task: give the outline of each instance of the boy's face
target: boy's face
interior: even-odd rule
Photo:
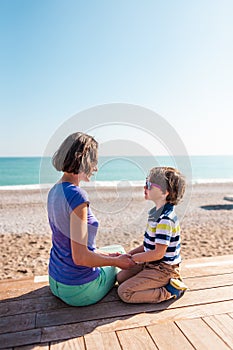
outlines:
[[[159,185],[155,183],[150,182],[150,180],[146,180],[146,183],[144,187],[144,195],[146,200],[151,200],[155,203],[165,202],[166,204],[166,198],[168,194],[168,190],[164,193]]]

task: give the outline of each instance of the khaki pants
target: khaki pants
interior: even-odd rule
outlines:
[[[139,265],[127,270],[123,270],[118,274],[117,279],[119,283],[118,292],[119,297],[125,302],[130,303],[158,303],[171,298],[171,294],[164,288],[169,282],[170,278],[180,278],[180,269],[178,265],[171,265],[161,262],[157,264],[146,263]]]

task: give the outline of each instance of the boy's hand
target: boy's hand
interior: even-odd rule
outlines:
[[[131,255],[127,254],[120,254],[117,258],[117,266],[122,269],[127,269],[131,267],[135,266],[135,262],[132,259]]]

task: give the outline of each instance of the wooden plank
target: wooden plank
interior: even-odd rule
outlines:
[[[41,286],[48,285],[48,281],[44,281],[36,283],[35,281],[39,279],[34,277],[21,278],[17,279],[18,278],[12,279],[8,279],[0,280],[0,286],[1,290],[6,290],[15,289],[15,287],[16,285],[21,287],[22,289],[23,287],[23,285],[28,286],[35,284],[35,285],[37,284]]]
[[[6,348],[29,344],[40,343],[41,339],[41,329],[32,329],[24,331],[13,333],[9,333],[1,334],[0,337],[0,349],[6,349]]]
[[[15,347],[14,346],[14,350],[33,350],[31,349],[36,350],[49,350],[49,343],[45,343],[47,344],[32,344],[23,346]]]
[[[188,306],[192,305],[205,304],[221,301],[233,300],[233,285],[229,285],[231,286],[225,286],[217,288],[213,288],[201,290],[187,291],[181,299],[175,300],[173,304],[169,305],[168,308],[177,307],[181,307]],[[166,303],[168,302],[164,302],[164,304]]]
[[[184,259],[182,264],[187,265],[193,265],[206,263],[210,263],[215,262],[213,263],[218,264],[224,262],[229,261],[229,264],[233,265],[233,254],[227,254],[225,255],[221,255],[210,257],[204,257],[188,259]]]
[[[44,285],[40,283],[35,284],[32,280],[30,284],[25,284],[27,285],[22,284],[21,280],[14,283],[12,283],[13,287],[11,290],[10,287],[11,283],[8,283],[8,287],[6,289],[2,290],[0,285],[0,299],[1,303],[12,301],[15,299],[17,300],[26,299],[37,299],[41,297],[49,297],[53,296],[53,298],[55,298],[52,294],[48,285]],[[100,302],[100,303],[105,302],[109,302],[118,299],[117,293],[117,289],[115,286]]]
[[[46,310],[58,309],[68,307],[67,304],[66,304],[57,298],[51,295],[52,296],[46,297],[42,297],[34,299],[29,299],[21,300],[23,299],[17,300],[0,302],[0,315],[3,316],[7,316],[25,313],[26,309],[28,313],[30,312],[34,312]]]
[[[228,265],[226,264],[222,265],[204,266],[202,267],[198,266],[188,267],[190,268],[182,267],[181,268],[181,272],[182,278],[187,279],[185,278],[192,277],[212,276],[219,274],[232,273],[233,273],[233,265],[226,266]]]
[[[48,282],[39,282],[35,283],[34,280],[40,280],[40,276],[37,276],[33,278],[23,279],[0,280],[0,300],[3,300],[11,298],[18,298],[20,297],[25,299],[28,298],[36,298],[40,296],[50,296],[52,295],[49,287]],[[104,298],[101,300],[107,301],[111,301],[116,295],[116,289],[114,287],[112,296],[110,293]],[[114,289],[115,289],[115,296],[114,293]]]
[[[71,307],[67,309],[53,310],[46,312],[39,312],[37,315],[37,322],[36,320],[37,327],[44,327],[48,325],[59,325],[84,321],[100,319],[104,319],[107,317],[121,316],[123,314],[131,314],[135,312],[139,312],[144,309],[142,305],[139,306],[131,304],[125,304],[119,300],[115,302],[112,302],[110,308],[108,303],[92,305],[85,307],[85,312],[83,312],[83,309],[75,307]]]
[[[89,320],[89,321],[97,319],[126,315],[130,316],[142,312],[153,312],[167,309],[202,304],[227,300],[233,300],[233,286],[224,286],[224,287],[208,289],[207,290],[189,291],[180,299],[176,301],[172,300],[157,304],[127,304],[120,301],[115,302],[111,302],[111,308],[108,303],[101,304],[97,304],[94,306],[85,307],[85,312],[80,312],[80,309],[73,307],[56,310],[52,310],[47,312],[40,312],[37,314],[36,327],[45,327],[48,325],[52,326],[80,322]]]
[[[194,347],[194,348],[204,350],[214,349],[223,350],[229,350],[229,348],[218,336],[202,319],[198,318],[199,319],[184,320],[176,321],[176,323],[181,330],[189,340]]]
[[[85,350],[84,340],[83,337],[79,337],[77,338],[71,339],[64,341],[59,342],[55,342],[51,343],[50,348],[50,350]]]
[[[110,332],[138,327],[149,326],[154,324],[158,324],[171,321],[186,319],[190,319],[198,317],[211,316],[211,315],[227,313],[233,313],[233,304],[231,299],[230,301],[191,306],[183,308],[166,309],[160,312],[150,313],[140,313],[133,316],[124,316],[84,322],[57,326],[50,326],[43,328],[41,341],[45,342],[57,340],[66,339],[73,337],[79,337],[91,332],[96,331],[103,333]]]
[[[154,340],[159,349],[160,350],[176,349],[183,350],[189,350],[194,349],[194,348],[187,339],[174,322],[166,322],[168,323],[157,324],[152,326],[148,326],[147,329]]]
[[[12,283],[14,284],[15,282],[20,281],[27,283],[29,281],[31,284],[34,280],[34,277],[33,277],[29,276],[31,277],[26,277],[18,279],[6,279],[0,280],[0,285],[2,289],[2,286],[6,286]]]
[[[16,280],[11,283],[7,282],[7,286],[3,288],[3,285],[0,286],[0,300],[4,301],[10,299],[15,298],[19,299],[20,298],[24,299],[31,298],[29,299],[45,296],[51,296],[51,292],[48,286],[40,283],[38,284],[33,283],[33,281],[29,282],[29,281],[25,282]],[[12,283],[12,288],[10,287],[11,285]]]
[[[153,341],[150,336],[145,327],[140,327],[134,329],[118,331],[117,334],[121,345],[124,350],[140,349],[141,350],[153,350],[158,349],[158,348]]]
[[[57,326],[49,326],[42,328],[42,335],[41,342],[44,342],[59,341],[68,339],[73,338],[81,337],[85,335],[94,331],[98,326],[103,324],[109,320],[96,320],[94,321],[88,321],[69,324]],[[109,322],[117,320],[115,318],[110,320],[111,321]],[[114,331],[114,328],[113,330],[111,329],[110,331]]]
[[[34,312],[39,311],[56,309],[65,308],[71,308],[59,299],[52,295],[50,290],[48,296],[46,292],[46,294],[42,296],[38,293],[37,297],[27,298],[16,298],[0,301],[0,316],[8,316],[16,314],[25,313],[25,309],[28,312]],[[111,302],[120,299],[117,295],[116,288],[114,288],[108,295],[99,302],[100,304],[106,302]]]
[[[229,274],[230,273],[225,273],[227,274],[223,274],[211,276],[205,276],[201,277],[189,278],[184,279],[185,282],[188,286],[190,290],[194,290],[210,288],[216,287],[227,286],[233,285],[233,273]]]
[[[2,317],[0,319],[0,334],[10,332],[16,332],[29,329],[35,328],[36,320],[36,314],[34,313],[27,313],[23,314],[17,315]]]
[[[223,315],[216,315],[205,317],[204,320],[224,341],[232,350],[233,348],[233,320],[230,316],[226,314],[221,314]]]
[[[226,256],[206,257],[208,258],[191,259],[184,261],[181,265],[181,273],[183,277],[191,277],[204,276],[220,274],[228,273],[232,273],[233,271],[233,255],[224,255]]]
[[[110,332],[103,334],[97,332],[93,332],[84,336],[86,348],[88,350],[107,350],[112,349],[117,350],[121,350],[121,348],[117,337],[115,332]]]

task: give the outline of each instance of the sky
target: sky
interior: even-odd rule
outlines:
[[[119,103],[136,105],[153,111],[163,118],[176,131],[190,155],[212,155],[233,154],[232,138],[233,120],[233,0],[227,0],[91,0],[0,0],[0,156],[41,156],[54,133],[73,116],[95,106]],[[85,121],[80,120],[80,130],[85,131]],[[98,118],[93,113],[93,125],[98,125]],[[122,129],[122,134],[127,140],[127,132]]]

